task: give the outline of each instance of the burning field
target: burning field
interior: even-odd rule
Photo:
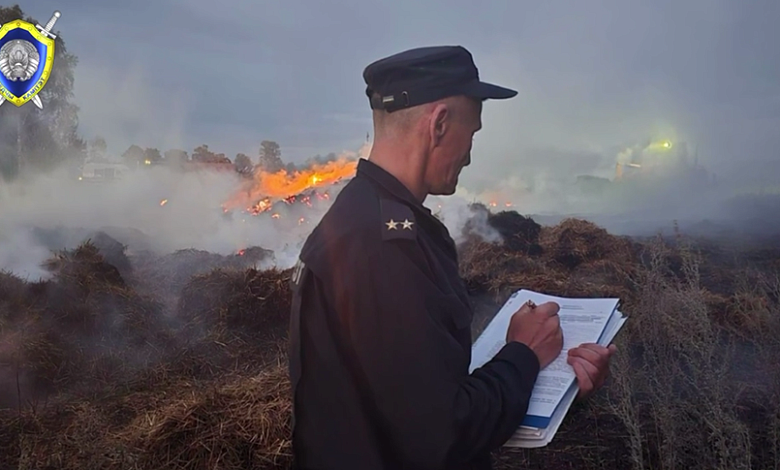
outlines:
[[[21,187],[17,203],[0,207],[5,227],[27,227],[26,231],[0,233],[0,261],[16,272],[0,272],[0,468],[19,469],[280,469],[290,467],[290,406],[285,353],[290,300],[289,275],[300,243],[355,169],[354,160],[339,159],[294,172],[260,173],[244,179],[209,172],[180,175],[161,170],[107,187],[62,187],[55,179]],[[434,206],[458,242],[461,270],[475,306],[474,338],[513,290],[527,288],[565,296],[620,296],[630,320],[617,340],[621,350],[606,388],[588,401],[576,404],[551,446],[538,451],[496,451],[497,468],[767,468],[780,464],[780,373],[775,366],[780,356],[780,249],[760,240],[694,240],[677,233],[644,239],[617,237],[589,221],[574,218],[544,227],[502,203]],[[2,195],[13,201],[13,187]]]
[[[180,250],[160,257],[146,252],[128,253],[121,241],[99,233],[74,249],[55,253],[45,264],[48,279],[30,283],[8,273],[0,276],[0,468],[18,469],[206,469],[286,468],[290,465],[289,388],[286,372],[285,341],[290,301],[289,270],[258,269],[272,252],[251,246],[240,254],[220,255],[198,250]],[[461,268],[475,304],[475,336],[513,289],[527,288],[571,296],[621,296],[631,320],[617,342],[621,348],[610,381],[596,397],[575,406],[553,443],[544,450],[496,452],[498,468],[769,468],[780,462],[780,375],[775,363],[780,359],[779,250],[754,244],[737,252],[710,242],[688,240],[682,235],[644,240],[621,239],[586,221],[573,219],[545,228],[513,212],[492,213],[487,207],[476,205],[460,239]],[[487,241],[477,234],[481,220],[501,234],[498,241]]]

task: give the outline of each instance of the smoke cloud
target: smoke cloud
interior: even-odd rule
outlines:
[[[5,185],[0,193],[0,268],[32,279],[45,276],[39,265],[51,255],[50,250],[72,248],[97,231],[102,231],[127,245],[130,252],[146,250],[161,254],[169,253],[179,249],[192,248],[222,254],[232,254],[250,246],[259,246],[274,251],[277,265],[283,268],[291,266],[297,254],[296,249],[325,209],[306,207],[307,224],[284,223],[296,214],[283,214],[279,220],[271,219],[270,214],[224,213],[221,204],[236,193],[240,185],[239,177],[233,173],[207,171],[183,173],[163,167],[130,171],[122,180],[99,183],[77,181],[68,177],[64,170],[32,177]],[[58,235],[36,236],[41,233],[54,233]]]
[[[232,158],[240,151],[255,159],[262,139],[280,142],[283,160],[302,166],[316,153],[326,162],[334,149],[358,148],[371,124],[360,71],[372,60],[407,48],[436,44],[462,44],[470,49],[484,79],[519,90],[512,100],[485,103],[482,130],[476,137],[471,167],[465,168],[455,197],[428,200],[428,207],[440,214],[456,238],[469,215],[468,202],[483,202],[495,210],[514,210],[550,224],[568,215],[588,218],[616,233],[647,233],[678,220],[693,225],[705,219],[735,226],[772,226],[772,205],[741,194],[778,193],[780,126],[777,82],[780,63],[767,45],[778,43],[777,1],[704,0],[643,2],[610,0],[594,4],[572,1],[557,3],[524,1],[486,6],[462,1],[421,8],[418,1],[400,0],[381,24],[364,20],[376,16],[376,6],[363,2],[313,7],[307,4],[300,16],[295,2],[263,7],[229,2],[218,9],[204,0],[159,5],[145,0],[129,11],[98,7],[87,1],[73,1],[61,22],[63,39],[80,60],[76,71],[75,100],[80,108],[80,132],[86,137],[104,136],[111,155],[119,155],[131,144],[164,150],[205,145]],[[273,221],[261,216],[226,216],[219,207],[241,185],[236,176],[223,174],[178,174],[162,168],[131,175],[117,185],[89,186],[54,173],[3,186],[0,196],[0,266],[38,277],[37,264],[52,248],[62,248],[101,227],[134,249],[165,251],[192,247],[226,254],[254,244],[274,250],[281,265],[290,264],[299,241],[326,210],[326,203]],[[705,170],[695,175],[679,168],[616,185],[616,164],[625,160],[626,150],[662,139],[689,146],[687,166]],[[39,244],[32,227],[56,228],[62,236]],[[60,7],[52,0],[42,0],[43,12]],[[228,70],[232,85],[220,87]]]

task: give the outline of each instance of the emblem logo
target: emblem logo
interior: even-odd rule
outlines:
[[[31,100],[38,108],[43,109],[43,103],[38,95],[48,80],[53,66],[56,35],[51,32],[57,20],[61,15],[59,11],[55,11],[52,17],[44,27],[39,24],[34,25],[21,20],[15,20],[4,24],[0,29],[0,105],[7,101],[19,107]]]

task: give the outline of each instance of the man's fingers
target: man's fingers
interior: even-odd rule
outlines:
[[[617,347],[615,345],[611,345],[608,347],[601,346],[593,343],[585,343],[576,348],[569,349],[569,355],[573,355],[587,358],[598,365],[603,362],[606,365],[613,354],[617,351]],[[588,352],[591,352],[599,356],[598,358]]]
[[[567,362],[571,365],[575,372],[581,391],[580,395],[585,396],[601,387],[609,374],[609,360],[611,356],[618,349],[613,344],[608,347],[604,347],[594,343],[586,343],[575,348],[571,348],[568,352]]]
[[[560,307],[557,303],[553,302],[546,302],[539,305],[534,309],[538,314],[546,317],[550,317],[558,314]]]
[[[596,350],[582,346],[577,348],[573,348],[568,351],[568,355],[573,358],[580,358],[593,364],[597,366],[602,363],[606,362],[607,358],[606,348],[602,350]]]
[[[574,370],[581,393],[587,394],[595,388],[593,381],[590,376],[585,366],[587,362],[580,360],[574,357],[571,364]]]
[[[572,368],[574,364],[580,364],[587,373],[592,382],[596,383],[602,369],[599,368],[597,364],[593,364],[593,363],[587,360],[575,357],[572,357],[571,360]]]

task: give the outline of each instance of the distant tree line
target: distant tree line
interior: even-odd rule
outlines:
[[[232,161],[223,153],[214,153],[207,144],[203,144],[193,149],[191,156],[185,149],[171,149],[162,153],[156,148],[146,148],[133,144],[121,155],[122,162],[132,168],[144,166],[151,166],[163,164],[175,168],[183,168],[192,163],[201,164],[226,165],[232,165],[237,173],[248,177],[259,171],[275,173],[284,170],[290,173],[315,164],[323,164],[337,159],[337,155],[333,152],[325,156],[318,155],[311,158],[299,165],[284,162],[280,145],[276,141],[266,140],[261,142],[256,160],[243,153],[238,153]],[[89,143],[87,154],[91,161],[109,161],[106,155],[107,147],[105,139],[101,137],[97,137]]]
[[[206,143],[195,147],[190,155],[185,149],[170,149],[162,153],[156,148],[146,148],[133,144],[120,156],[123,163],[132,168],[143,166],[151,166],[163,164],[176,168],[183,168],[191,164],[232,165],[237,173],[248,176],[259,170],[274,172],[288,168],[281,159],[281,149],[277,142],[266,140],[261,143],[256,164],[251,157],[243,153],[238,153],[232,161],[223,153],[217,153],[211,150]],[[106,152],[107,146],[103,137],[96,137],[89,145],[89,158],[94,161],[107,161]]]

